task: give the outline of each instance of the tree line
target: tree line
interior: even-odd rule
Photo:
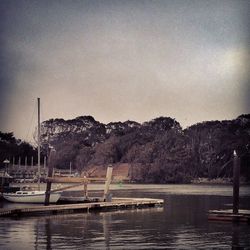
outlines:
[[[108,124],[100,123],[90,116],[82,116],[71,120],[55,119],[44,121],[41,126],[42,155],[49,157],[50,148],[53,147],[56,151],[54,162],[56,168],[67,169],[71,165],[80,172],[85,171],[94,166],[96,167],[110,164],[123,163],[129,163],[135,170],[131,180],[149,183],[187,183],[196,178],[231,178],[233,164],[232,159],[234,149],[241,158],[241,175],[246,181],[250,182],[250,114],[240,116],[234,120],[218,121],[209,121],[195,124],[183,130],[180,124],[175,119],[168,117],[160,117],[141,124],[133,121],[119,122],[112,122]],[[13,134],[0,132],[0,167],[4,167],[3,161],[8,158],[11,162],[14,156],[16,160],[21,157],[21,164],[24,165],[24,159],[33,157],[35,164],[37,160],[37,149],[28,143],[15,138]]]
[[[146,183],[187,183],[196,178],[203,177],[211,179],[216,178],[232,178],[232,159],[234,149],[241,158],[241,170],[242,176],[246,181],[250,181],[250,154],[249,150],[250,138],[250,115],[241,115],[237,119],[224,121],[211,121],[199,123],[183,129],[175,119],[168,117],[160,117],[141,124],[133,121],[121,122],[114,122],[107,124],[103,124],[97,121],[91,116],[82,116],[71,120],[53,119],[43,122],[42,127],[42,140],[43,150],[47,153],[49,147],[53,146],[56,150],[56,156],[55,163],[57,168],[69,168],[69,161],[79,172],[87,170],[92,166],[100,166],[117,163],[129,163],[138,167],[137,174],[134,178]]]
[[[4,168],[4,164],[3,161],[7,159],[7,161],[8,159],[12,165],[13,163],[13,159],[15,159],[15,164],[18,164],[19,156],[20,158],[20,164],[23,165],[25,164],[25,156],[28,159],[32,159],[30,158],[33,157],[34,163],[37,162],[37,149],[27,142],[15,138],[13,133],[5,133],[0,131],[0,168]],[[27,162],[28,165],[32,164],[30,160]]]

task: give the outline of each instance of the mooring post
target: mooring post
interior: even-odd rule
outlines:
[[[112,177],[112,173],[113,169],[112,165],[109,165],[107,169],[106,178],[104,190],[104,201],[107,201],[109,193],[109,188],[111,181]]]
[[[47,180],[46,191],[45,196],[45,200],[44,204],[45,206],[49,205],[50,196],[51,186],[51,181]],[[52,177],[53,169],[53,168],[52,164],[49,164],[48,175],[48,177]]]
[[[55,149],[51,149],[50,156],[49,154],[48,170],[48,177],[52,177],[53,173],[53,167],[54,161],[53,161],[54,159]],[[45,200],[44,204],[45,206],[49,205],[50,195],[51,188],[51,184],[52,184],[50,180],[47,180],[46,191],[45,196]]]
[[[236,151],[234,149],[233,171],[233,214],[238,214],[239,206],[239,191],[240,173],[240,160],[238,156],[237,155]]]
[[[84,196],[87,200],[88,196],[88,191],[87,187],[88,183],[88,180],[86,176],[84,176]]]

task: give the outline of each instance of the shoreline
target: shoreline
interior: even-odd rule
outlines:
[[[110,191],[129,190],[127,191],[136,190],[147,190],[152,189],[150,190],[169,189],[175,189],[190,188],[193,186],[201,187],[205,188],[222,187],[233,187],[232,183],[219,181],[219,182],[213,180],[209,181],[204,180],[202,181],[199,180],[191,183],[179,184],[163,184],[157,183],[159,184],[145,183],[147,184],[141,183],[111,183],[110,186]],[[96,183],[92,183],[88,184],[88,191],[91,192],[103,192],[104,190],[104,184]],[[14,186],[22,188],[28,186],[32,188],[36,188],[38,184],[34,183],[21,183],[23,184],[17,183],[12,183],[11,186],[14,187]],[[71,186],[71,183],[58,184],[56,183],[52,184],[52,189],[56,189],[68,186]],[[77,186],[79,187],[73,187],[66,190],[62,192],[79,191],[83,191],[85,187],[81,186]],[[41,186],[41,190],[46,190],[46,183],[42,183]],[[240,186],[245,187],[250,185],[250,183],[241,183]]]

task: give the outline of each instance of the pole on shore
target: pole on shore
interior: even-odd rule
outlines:
[[[234,150],[233,168],[233,214],[238,214],[239,206],[239,191],[240,173],[240,159],[237,155],[236,151]]]

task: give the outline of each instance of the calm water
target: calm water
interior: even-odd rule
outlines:
[[[232,203],[231,193],[232,193],[231,187],[227,186],[183,185],[159,185],[157,186],[143,186],[137,190],[122,190],[122,188],[134,188],[134,186],[129,186],[117,187],[112,192],[114,196],[133,197],[143,197],[160,198],[165,200],[164,206],[160,208],[156,208],[95,213],[52,216],[17,219],[11,219],[5,218],[0,220],[0,249],[119,249],[250,249],[250,225],[246,224],[238,224],[215,222],[207,221],[207,211],[211,209],[226,209],[231,207]],[[248,187],[241,187],[241,207],[250,209],[250,191]],[[2,206],[6,206],[5,202]]]

